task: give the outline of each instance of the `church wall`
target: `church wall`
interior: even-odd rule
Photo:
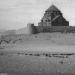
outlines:
[[[61,33],[66,32],[75,32],[75,26],[47,26],[47,27],[35,26],[37,33],[45,33],[49,32],[47,33],[56,32],[63,32]]]

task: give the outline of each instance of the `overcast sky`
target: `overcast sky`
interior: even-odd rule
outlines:
[[[62,11],[63,15],[70,23],[70,25],[75,26],[75,0],[0,0],[0,28],[3,29],[16,29],[24,27],[28,24],[26,23],[30,23],[28,22],[32,23],[34,22],[36,26],[37,24],[40,20],[43,15],[45,10],[52,4],[54,4]]]

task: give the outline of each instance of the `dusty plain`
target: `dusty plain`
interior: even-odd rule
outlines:
[[[75,33],[39,33],[41,34],[29,35],[23,35],[25,34],[17,35],[9,35],[2,38],[0,38],[0,40],[3,40],[3,42],[1,42],[0,47],[0,75],[2,74],[5,75],[74,75],[75,73]],[[6,42],[5,40],[9,41],[11,42]]]

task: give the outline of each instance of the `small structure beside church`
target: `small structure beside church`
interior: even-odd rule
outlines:
[[[69,28],[69,23],[63,16],[60,10],[54,5],[52,5],[52,6],[48,8],[45,12],[43,18],[42,16],[41,22],[38,23],[38,26],[34,26],[34,24],[29,24],[27,25],[28,33],[33,34],[39,33],[44,32],[42,33],[49,32],[62,32],[60,31],[64,32],[67,28],[68,26]]]

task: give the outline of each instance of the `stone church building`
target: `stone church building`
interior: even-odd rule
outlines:
[[[65,32],[63,31],[67,29],[65,28],[69,28],[69,23],[63,16],[63,15],[59,9],[54,5],[50,6],[45,12],[44,15],[41,20],[38,24],[38,26],[34,26],[34,24],[29,24],[27,25],[28,33],[32,34],[36,33],[47,32],[62,32],[60,31]]]
[[[37,25],[42,26],[69,26],[69,22],[67,21],[66,20],[63,16],[60,10],[54,5],[53,5],[46,10],[44,15],[42,19],[41,18],[41,22]]]

